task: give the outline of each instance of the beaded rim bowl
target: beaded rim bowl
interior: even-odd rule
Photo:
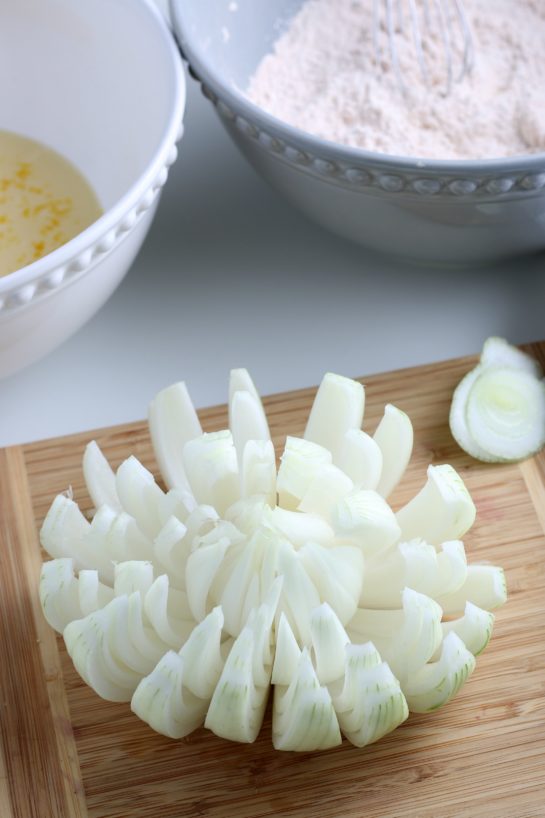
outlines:
[[[188,64],[190,75],[199,82],[204,96],[212,102],[222,119],[232,122],[238,130],[267,150],[311,173],[336,179],[347,184],[365,187],[379,187],[387,193],[412,193],[425,196],[447,195],[452,196],[486,195],[495,197],[522,192],[538,191],[545,188],[545,153],[481,160],[427,159],[380,153],[338,144],[301,130],[281,120],[259,107],[234,85],[227,85],[206,56],[186,35],[178,3],[172,2],[172,12],[181,55]]]
[[[172,20],[179,47],[191,73],[215,108],[229,135],[255,170],[281,194],[315,222],[337,234],[404,263],[431,264],[442,267],[499,262],[511,257],[542,251],[545,247],[545,153],[487,160],[431,160],[383,154],[330,142],[287,124],[258,107],[244,93],[249,78],[263,55],[269,52],[280,30],[304,0],[203,0],[198,4],[170,0]]]
[[[231,122],[246,136],[258,142],[265,149],[278,155],[310,172],[325,176],[336,176],[350,184],[366,186],[378,183],[383,190],[390,193],[407,192],[407,188],[419,195],[436,195],[440,193],[457,196],[463,196],[486,193],[495,196],[512,193],[517,190],[528,192],[545,188],[545,152],[533,154],[481,160],[427,159],[380,153],[342,145],[311,134],[283,121],[258,106],[233,82],[226,81],[226,76],[217,69],[213,49],[203,47],[191,28],[184,4],[178,0],[170,0],[170,10],[175,34],[183,59],[187,62],[191,76],[200,83],[203,94],[212,102],[223,119]]]
[[[185,77],[178,53],[162,14],[151,0],[139,0],[140,5],[161,41],[161,45],[168,57],[173,88],[171,107],[163,128],[161,137],[153,154],[140,174],[121,197],[94,222],[76,236],[50,253],[18,270],[0,277],[0,315],[11,313],[59,289],[84,275],[98,262],[112,251],[137,225],[154,204],[167,178],[169,168],[177,158],[177,143],[183,135],[183,117],[185,109]]]

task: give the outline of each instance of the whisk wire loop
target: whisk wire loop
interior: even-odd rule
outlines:
[[[474,62],[474,50],[472,32],[462,0],[373,0],[373,42],[376,61],[382,68],[388,60],[399,89],[405,94],[408,90],[403,59],[400,55],[400,46],[405,54],[407,47],[412,47],[424,83],[428,88],[435,87],[444,96],[449,96],[455,83],[460,82],[472,70]],[[433,84],[428,60],[434,48],[441,48],[442,78],[438,83],[436,76]]]
[[[430,80],[428,68],[423,49],[421,30],[418,19],[418,13],[415,0],[409,0],[409,9],[411,24],[412,37],[416,54],[422,77],[426,85],[429,86]],[[427,0],[424,0],[424,20],[428,21],[428,13]]]
[[[435,4],[437,11],[437,16],[439,24],[439,33],[443,44],[446,75],[446,82],[444,91],[444,95],[447,96],[451,93],[453,81],[453,56],[450,29],[450,22],[448,14],[448,10],[445,6],[449,0],[435,0]]]

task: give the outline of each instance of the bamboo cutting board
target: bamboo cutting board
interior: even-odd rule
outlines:
[[[534,818],[545,815],[545,452],[521,465],[491,466],[474,462],[457,448],[448,431],[448,408],[453,388],[475,360],[466,359],[367,378],[366,429],[373,430],[387,401],[407,410],[415,425],[415,449],[409,472],[392,501],[395,506],[409,498],[424,482],[427,463],[450,462],[461,473],[478,505],[477,523],[465,539],[469,560],[490,560],[506,568],[509,603],[498,612],[494,635],[488,650],[478,659],[476,672],[457,698],[438,713],[411,716],[405,724],[373,746],[362,750],[348,744],[317,754],[274,753],[268,717],[255,745],[228,744],[202,729],[180,742],[157,735],[130,713],[129,706],[104,702],[82,683],[72,667],[61,642],[43,620],[36,594],[41,560],[37,531],[54,495],[71,485],[82,508],[91,507],[82,483],[81,460],[84,445],[94,436],[115,467],[131,452],[156,472],[145,423],[135,424],[0,450],[0,818],[67,818],[87,816],[94,818],[261,818],[267,816],[338,818]],[[301,434],[314,390],[269,397],[265,402],[276,444],[289,432]],[[200,413],[206,430],[221,428],[226,422],[225,406]],[[545,342],[528,347],[545,368]]]

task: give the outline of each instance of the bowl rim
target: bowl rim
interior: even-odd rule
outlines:
[[[357,167],[370,166],[390,171],[436,173],[449,176],[470,175],[491,176],[517,172],[536,173],[545,172],[545,151],[529,154],[523,154],[485,159],[432,159],[380,153],[356,147],[347,146],[316,136],[283,121],[252,102],[248,96],[234,84],[228,85],[213,65],[206,53],[191,37],[191,31],[184,16],[184,3],[180,0],[169,0],[173,30],[183,57],[196,75],[199,82],[209,88],[238,115],[257,125],[265,133],[271,132],[281,140],[307,153],[313,158],[321,158]]]
[[[0,277],[0,295],[27,284],[34,283],[57,268],[64,267],[86,250],[98,242],[121,222],[126,215],[142,198],[152,186],[161,170],[167,163],[168,157],[173,145],[178,139],[186,105],[186,80],[182,62],[164,15],[153,0],[132,0],[139,3],[142,9],[149,17],[149,25],[155,25],[163,43],[165,51],[170,57],[170,69],[174,83],[172,108],[166,122],[163,135],[153,155],[139,176],[122,196],[95,221],[67,242],[39,259],[19,269]]]

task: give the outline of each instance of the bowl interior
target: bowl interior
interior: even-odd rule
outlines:
[[[286,28],[289,21],[301,6],[305,0],[200,0],[196,3],[183,0],[172,0],[173,16],[183,24],[179,28],[187,33],[187,39],[191,41],[192,50],[200,53],[211,70],[220,75],[225,84],[234,86],[240,91],[245,91],[250,78],[263,56],[270,51],[277,38]]]
[[[104,209],[108,209],[120,199],[148,166],[159,146],[172,113],[175,77],[161,27],[151,24],[154,9],[145,3],[132,0],[88,0],[76,3],[70,0],[3,0],[0,6],[0,127],[42,141],[76,164],[91,183]]]

